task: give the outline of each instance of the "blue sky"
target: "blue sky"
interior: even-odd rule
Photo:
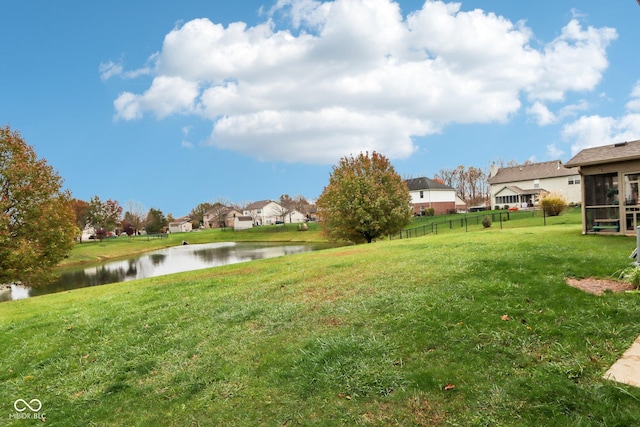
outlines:
[[[226,2],[195,0],[178,2],[141,0],[101,2],[30,0],[0,2],[0,45],[4,61],[0,71],[0,123],[16,130],[57,170],[74,196],[87,201],[94,195],[117,200],[125,207],[129,201],[181,217],[200,203],[224,200],[240,204],[287,195],[316,199],[327,183],[331,168],[342,156],[375,150],[388,156],[402,177],[434,176],[440,169],[465,165],[486,169],[493,161],[568,160],[581,148],[640,138],[640,60],[638,55],[640,7],[635,0],[540,0],[532,3],[509,0],[470,0],[462,2],[366,0],[286,0]]]

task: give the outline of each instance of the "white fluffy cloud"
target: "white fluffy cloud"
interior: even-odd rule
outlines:
[[[626,113],[619,117],[583,116],[571,123],[566,124],[562,130],[562,135],[565,140],[572,141],[571,151],[573,155],[585,148],[610,144],[618,142],[636,140],[640,134],[640,81],[637,81],[630,95],[630,99],[626,105]]]
[[[530,43],[534,33],[522,23],[479,10],[461,11],[461,4],[427,0],[421,8],[404,16],[398,4],[390,0],[280,0],[269,13],[287,18],[291,28],[278,29],[271,18],[253,27],[238,21],[225,27],[205,19],[192,20],[166,35],[161,51],[154,57],[154,79],[149,89],[140,94],[124,92],[114,102],[117,119],[136,120],[149,113],[161,118],[173,114],[194,114],[212,121],[211,145],[270,160],[331,164],[344,155],[375,150],[394,158],[406,158],[416,150],[414,138],[436,133],[448,124],[506,122],[528,102],[534,103],[529,112],[548,123],[554,116],[543,103],[562,101],[568,91],[593,90],[607,66],[606,47],[617,35],[610,28],[583,28],[575,18],[568,23],[558,38],[536,50]],[[115,64],[107,64],[101,72],[106,76],[118,71]]]

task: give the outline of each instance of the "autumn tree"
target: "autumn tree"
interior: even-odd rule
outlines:
[[[89,222],[96,230],[97,235],[101,240],[109,232],[114,230],[120,226],[122,214],[122,208],[118,202],[111,199],[103,202],[97,195],[92,197],[89,203],[88,214]]]
[[[123,230],[129,235],[138,233],[141,229],[144,221],[146,217],[146,213],[143,204],[139,202],[131,201],[131,200],[127,202],[126,209],[123,220]],[[125,221],[128,229],[129,230],[125,230]],[[131,228],[133,228],[133,232],[130,234]]]
[[[89,203],[83,200],[77,199],[73,199],[72,204],[75,216],[75,222],[77,227],[82,231],[89,222],[88,211],[89,213]]]
[[[48,277],[53,267],[66,257],[72,248],[76,229],[74,212],[70,193],[62,189],[62,179],[44,159],[38,159],[34,149],[26,143],[18,132],[12,131],[8,126],[0,129],[0,283],[11,281],[19,281],[31,285],[37,285],[40,280]]]
[[[368,152],[365,154],[361,153],[356,157],[351,156],[342,158],[332,171],[329,182],[317,202],[324,232],[332,240],[347,240],[355,243],[370,242],[382,236],[399,232],[410,222],[411,218],[409,189],[384,155],[373,152],[370,156]]]
[[[481,169],[472,166],[468,167],[461,165],[453,169],[440,169],[433,179],[440,181],[456,190],[456,195],[463,200],[469,205],[474,205],[483,204],[488,196],[488,185],[487,181],[488,177]]]

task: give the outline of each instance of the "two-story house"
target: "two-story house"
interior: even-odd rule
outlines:
[[[454,188],[429,178],[423,177],[419,178],[409,179],[405,181],[409,190],[411,198],[411,203],[413,207],[413,211],[415,215],[423,215],[426,209],[433,208],[436,215],[450,213],[456,211],[456,192]]]
[[[241,211],[232,207],[217,205],[206,212],[203,216],[203,222],[205,228],[234,227],[235,218],[242,215]]]
[[[250,204],[243,209],[243,216],[248,216],[252,218],[254,225],[264,225],[275,224],[279,221],[282,221],[282,209],[279,203],[270,200],[264,200],[256,202]]]
[[[581,203],[580,176],[575,169],[571,169],[564,166],[560,160],[542,162],[540,163],[528,163],[509,167],[499,168],[495,165],[491,166],[489,181],[491,196],[491,209],[519,207],[532,207],[537,205],[542,193],[558,193],[565,197],[568,203]]]

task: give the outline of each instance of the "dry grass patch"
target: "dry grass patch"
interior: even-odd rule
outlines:
[[[582,279],[572,278],[567,278],[566,283],[571,286],[592,294],[601,295],[606,291],[615,292],[622,292],[636,289],[631,284],[610,279],[602,279],[590,277]]]

